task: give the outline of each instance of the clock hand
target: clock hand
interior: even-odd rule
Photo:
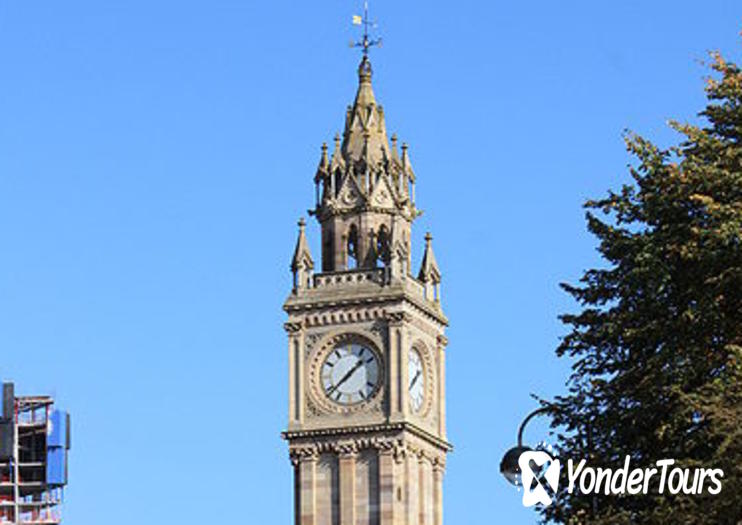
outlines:
[[[412,389],[418,378],[420,377],[421,373],[419,369],[411,382],[409,386],[409,389]]]
[[[363,365],[363,360],[359,359],[353,367],[327,392],[330,394],[341,386],[345,382],[352,377],[355,372]]]
[[[359,359],[355,365],[327,392],[330,394],[344,384],[363,364],[362,360]]]

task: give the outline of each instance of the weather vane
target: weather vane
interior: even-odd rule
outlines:
[[[364,0],[364,15],[353,15],[353,25],[359,26],[363,26],[364,30],[363,36],[361,40],[351,42],[351,47],[358,47],[362,48],[364,57],[367,57],[371,47],[381,47],[382,43],[382,38],[373,38],[370,34],[370,29],[374,29],[377,28],[377,23],[369,18],[368,0]]]

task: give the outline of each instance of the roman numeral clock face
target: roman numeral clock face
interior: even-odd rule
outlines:
[[[321,374],[322,385],[326,395],[335,402],[344,405],[349,405],[362,402],[373,396],[378,388],[380,380],[378,357],[374,351],[358,343],[345,343],[338,346],[328,355],[323,364]]]

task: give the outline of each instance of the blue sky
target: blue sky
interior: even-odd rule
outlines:
[[[115,3],[74,0],[65,2],[7,1],[0,6],[0,375],[24,393],[51,393],[73,413],[73,447],[65,522],[77,525],[241,522],[290,523],[291,470],[280,434],[286,418],[286,356],[281,305],[290,287],[289,263],[299,216],[313,203],[312,180],[321,145],[341,129],[345,108],[355,94],[358,54],[346,46],[354,35],[350,20],[362,2],[128,1]],[[575,307],[557,285],[598,262],[594,241],[585,232],[581,202],[627,180],[622,132],[626,127],[668,145],[676,138],[664,125],[668,118],[691,120],[704,103],[702,58],[712,48],[739,60],[742,5],[738,1],[466,2],[372,2],[373,14],[380,19],[385,46],[373,54],[375,92],[386,110],[388,128],[408,143],[418,178],[418,205],[426,211],[415,227],[415,265],[419,264],[424,232],[431,229],[444,280],[443,303],[451,321],[448,360],[448,410],[450,437],[456,448],[449,461],[445,490],[446,522],[531,524],[536,520],[496,472],[502,452],[513,444],[518,422],[535,405],[528,395],[560,393],[569,368],[552,353],[564,331],[556,315]],[[545,437],[542,421],[527,431],[530,442]],[[314,253],[318,254],[317,229],[308,229]]]

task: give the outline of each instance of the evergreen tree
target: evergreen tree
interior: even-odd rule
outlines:
[[[742,73],[738,66],[713,53],[702,126],[670,122],[682,136],[680,145],[664,150],[638,135],[627,135],[627,149],[637,159],[630,171],[634,181],[602,199],[586,202],[588,228],[597,238],[606,267],[586,270],[578,285],[561,285],[580,303],[580,312],[560,317],[570,329],[556,353],[574,360],[567,394],[552,401],[552,424],[559,434],[559,454],[565,458],[588,458],[588,465],[619,468],[628,453],[634,467],[653,467],[657,459],[677,459],[676,466],[724,469],[722,494],[685,495],[657,494],[656,483],[648,496],[590,496],[566,493],[564,477],[555,505],[541,509],[542,518],[560,523],[638,524],[742,524],[742,234]]]

